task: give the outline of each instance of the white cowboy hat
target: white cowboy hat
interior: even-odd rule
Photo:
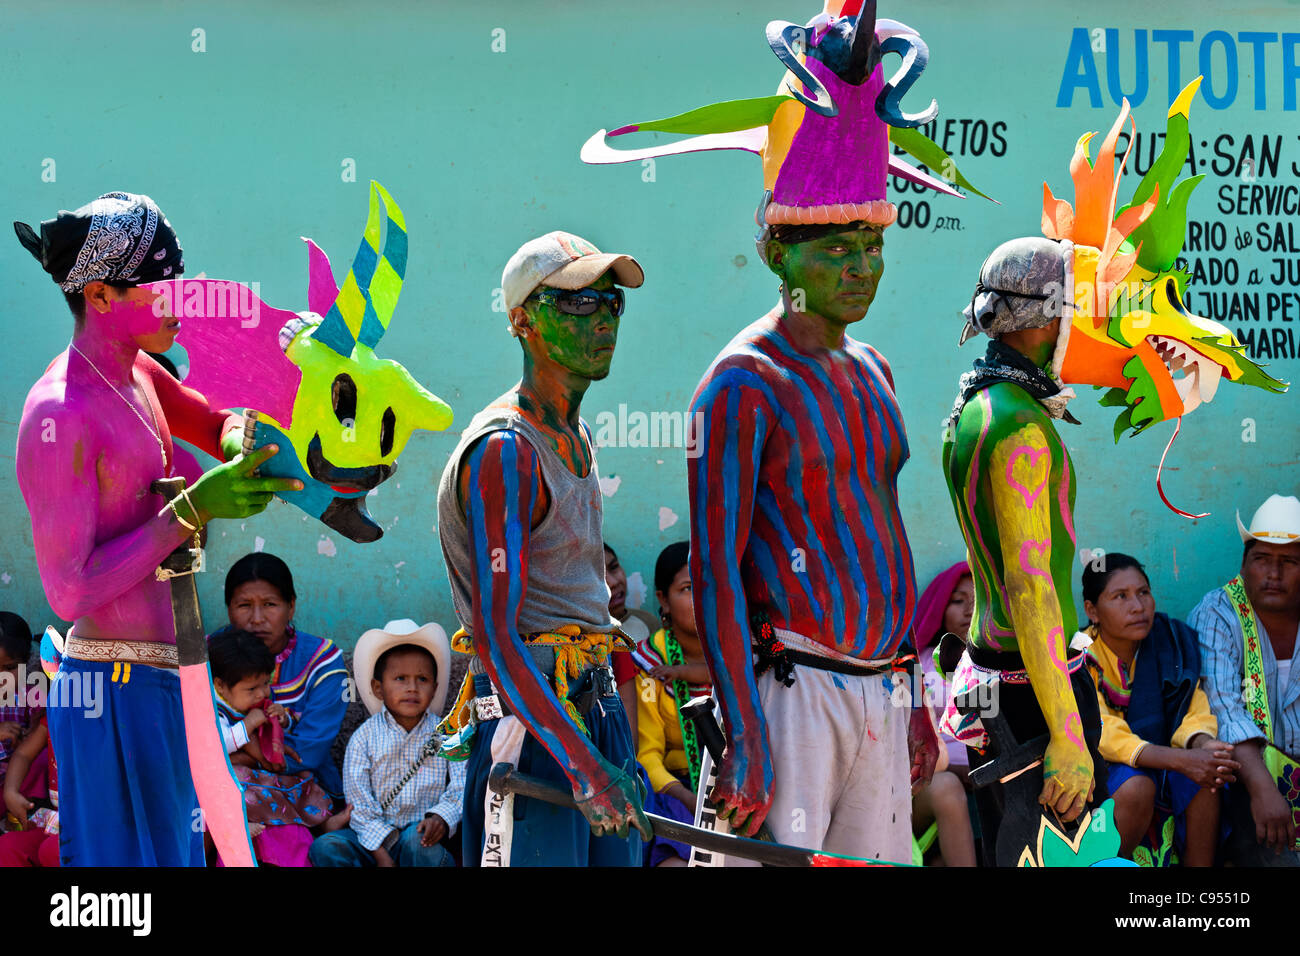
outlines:
[[[433,655],[437,670],[437,683],[430,707],[434,715],[441,715],[448,692],[450,660],[449,641],[443,628],[435,622],[419,626],[411,619],[389,621],[382,629],[370,629],[358,639],[353,656],[353,676],[359,694],[369,713],[374,715],[383,704],[373,692],[371,686],[376,662],[385,651],[402,644],[412,644],[426,649]]]
[[[1300,498],[1273,494],[1261,505],[1252,518],[1249,530],[1242,523],[1239,510],[1236,517],[1239,533],[1244,543],[1253,540],[1282,545],[1300,542]]]

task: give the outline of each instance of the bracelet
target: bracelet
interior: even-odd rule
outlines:
[[[169,506],[179,523],[191,533],[198,533],[198,526],[192,524],[182,517],[176,507],[176,498],[169,502]]]

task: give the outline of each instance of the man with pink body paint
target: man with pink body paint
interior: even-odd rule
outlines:
[[[163,214],[148,196],[110,192],[79,209],[43,222],[39,235],[24,223],[14,223],[19,240],[60,286],[76,319],[70,347],[55,358],[28,394],[19,428],[16,476],[31,516],[36,556],[45,592],[55,614],[74,622],[50,694],[48,719],[60,776],[62,866],[204,865],[201,818],[189,767],[169,585],[154,575],[163,559],[213,517],[248,517],[264,509],[275,491],[297,487],[296,481],[252,477],[255,467],[275,453],[273,446],[241,459],[240,417],[212,409],[204,397],[171,378],[146,352],[165,352],[180,328],[142,285],[182,273],[181,246]],[[171,503],[149,491],[152,481],[173,474],[173,434],[230,463],[214,467]]]

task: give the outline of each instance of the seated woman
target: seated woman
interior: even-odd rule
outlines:
[[[946,633],[954,634],[965,644],[974,610],[974,594],[973,581],[967,562],[959,561],[936,576],[923,593],[918,601],[914,624],[918,659],[929,704],[937,719],[941,717],[948,697],[947,682],[939,671],[934,658],[941,637]],[[948,754],[948,770],[958,775],[965,784],[969,768],[969,757],[966,745],[945,734],[940,734]]]
[[[638,668],[638,759],[649,779],[651,791],[645,810],[682,822],[693,823],[703,746],[696,738],[693,725],[679,716],[679,704],[711,692],[709,672],[695,627],[693,600],[688,565],[689,542],[681,541],[665,548],[656,562],[655,584],[664,626],[639,644],[632,656]],[[647,846],[647,866],[684,866],[689,858],[689,846],[655,837]]]
[[[1102,721],[1101,753],[1109,765],[1107,783],[1115,804],[1115,822],[1121,837],[1120,854],[1148,866],[1169,866],[1180,857],[1185,866],[1212,866],[1220,840],[1221,790],[1234,780],[1240,765],[1233,759],[1232,746],[1216,739],[1217,723],[1200,682],[1200,658],[1196,633],[1183,622],[1156,612],[1149,579],[1135,557],[1109,552],[1086,564],[1082,577],[1085,612],[1091,622],[1085,632],[1090,639],[1087,663],[1097,685]]]
[[[947,866],[976,866],[976,858],[970,808],[965,785],[969,767],[967,746],[942,733],[940,737],[946,748],[946,762],[942,758],[930,783],[913,796],[913,828],[923,844],[932,824],[936,826],[939,848],[939,862]],[[968,632],[974,605],[973,581],[967,563],[962,560],[940,573],[926,589],[918,602],[914,626],[918,656],[927,702],[936,720],[941,716],[948,694],[947,683],[937,671],[932,652],[944,633],[955,634],[964,641]]]
[[[628,579],[616,553],[609,543],[604,543],[604,550],[606,582],[610,592],[609,612],[634,645],[649,637],[658,627],[654,617],[645,611],[627,608]],[[610,659],[617,689],[622,700],[633,738],[637,739],[636,668],[627,653],[614,653]]]
[[[287,752],[290,748],[297,756],[287,760],[286,773],[310,770],[321,787],[334,799],[342,796],[342,776],[330,757],[331,746],[339,731],[351,695],[341,651],[331,641],[297,630],[292,623],[296,608],[296,595],[289,567],[275,555],[258,552],[243,556],[230,569],[225,580],[225,597],[231,627],[256,634],[276,658],[271,687],[271,700],[288,711],[289,723],[283,734]]]

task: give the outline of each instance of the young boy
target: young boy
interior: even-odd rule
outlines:
[[[343,771],[345,796],[352,808],[350,826],[317,838],[309,855],[313,866],[453,866],[456,862],[440,843],[454,832],[461,819],[466,766],[463,762],[450,763],[438,753],[436,729],[446,697],[450,648],[445,633],[436,623],[418,627],[411,620],[389,622],[384,629],[367,631],[358,642],[353,660],[355,684],[372,716],[356,730],[347,746]]]

